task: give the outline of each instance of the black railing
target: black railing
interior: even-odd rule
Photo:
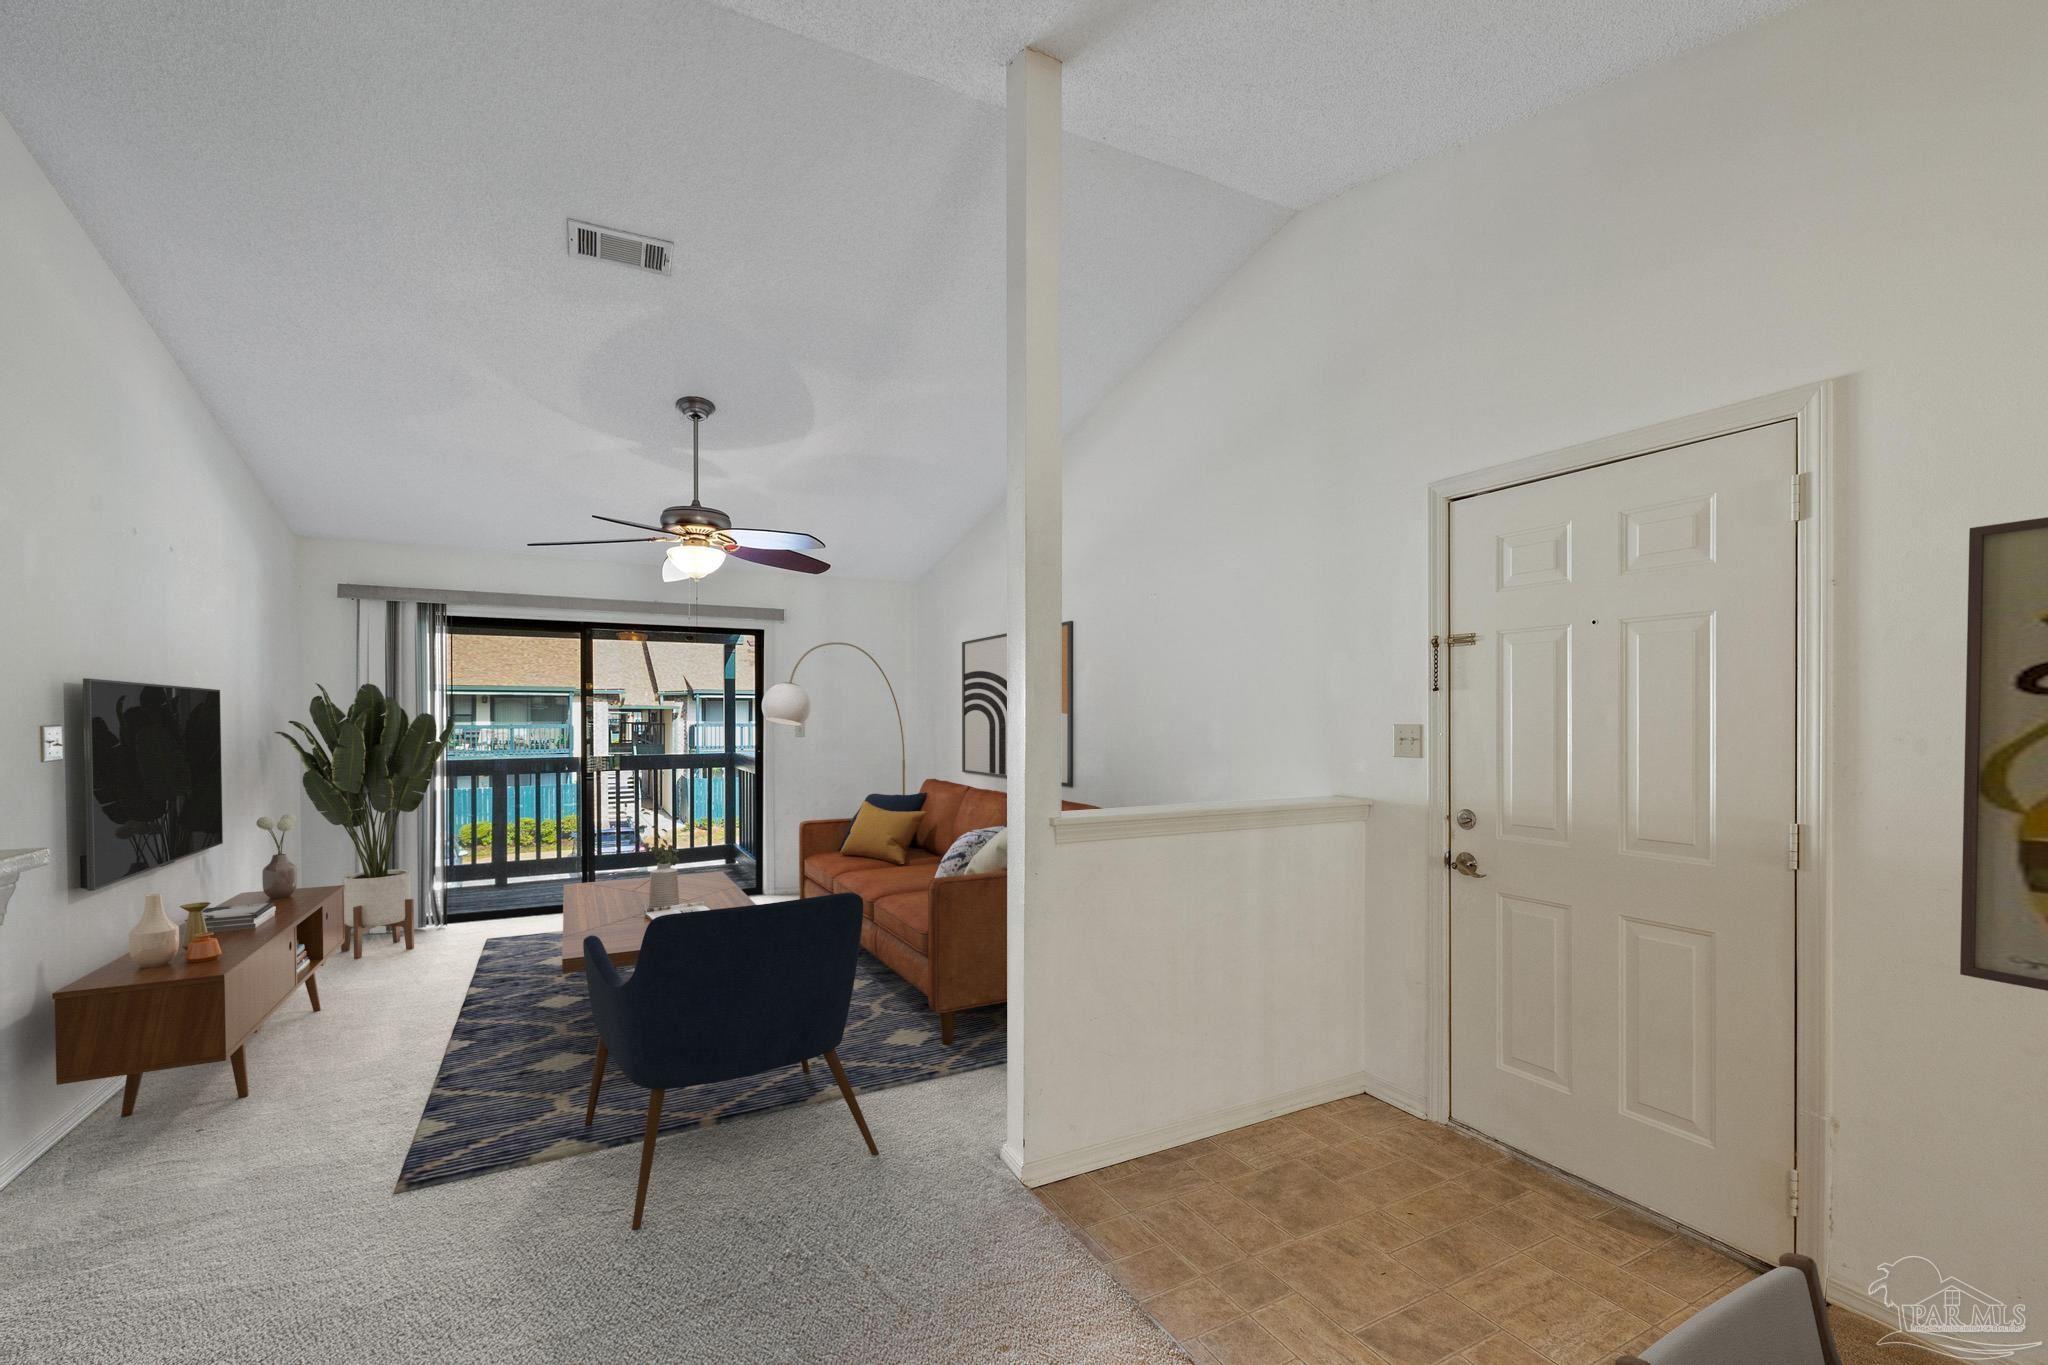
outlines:
[[[716,753],[691,755],[621,754],[604,759],[593,775],[591,808],[585,810],[574,758],[468,759],[443,767],[449,820],[442,839],[445,882],[505,885],[516,879],[581,876],[586,856],[594,872],[648,867],[661,846],[676,849],[679,863],[758,861],[759,789],[758,762],[752,755]]]

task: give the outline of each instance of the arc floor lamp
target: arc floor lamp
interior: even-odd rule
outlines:
[[[899,791],[907,790],[907,749],[901,708],[892,682],[880,662],[865,648],[848,641],[826,641],[812,646],[799,656],[790,672],[788,680],[771,686],[762,699],[761,714],[766,721],[793,726],[802,726],[808,719],[811,703],[808,693],[795,682],[796,674],[805,660],[820,649],[837,646],[853,649],[868,659],[882,677],[895,710],[899,739]]]

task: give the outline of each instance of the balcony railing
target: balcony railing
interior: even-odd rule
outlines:
[[[447,751],[448,759],[460,761],[498,758],[568,756],[573,753],[573,730],[569,723],[500,724],[459,722],[454,725]]]
[[[688,727],[688,749],[694,753],[717,753],[722,751],[725,743],[725,728],[722,722],[695,723]],[[758,737],[757,724],[743,721],[734,725],[734,743],[736,751],[752,753],[756,750]]]

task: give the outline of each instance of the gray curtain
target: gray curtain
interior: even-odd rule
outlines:
[[[445,688],[448,675],[447,611],[443,604],[422,602],[406,604],[392,603],[394,610],[409,606],[413,617],[411,635],[409,678],[400,680],[409,712],[433,715],[437,730],[447,722]],[[415,818],[415,853],[412,860],[416,925],[435,928],[446,923],[445,893],[442,878],[442,831],[446,828],[448,795],[444,769],[430,786],[428,795]]]

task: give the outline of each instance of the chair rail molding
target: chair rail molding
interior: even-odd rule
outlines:
[[[1346,796],[1319,797],[1127,807],[1063,812],[1052,818],[1054,843],[1063,844],[1105,840],[1152,838],[1228,831],[1363,822],[1368,819],[1373,804],[1369,799]]]
[[[48,848],[0,850],[0,923],[4,923],[7,908],[20,874],[32,868],[45,865],[50,861],[50,852]]]

